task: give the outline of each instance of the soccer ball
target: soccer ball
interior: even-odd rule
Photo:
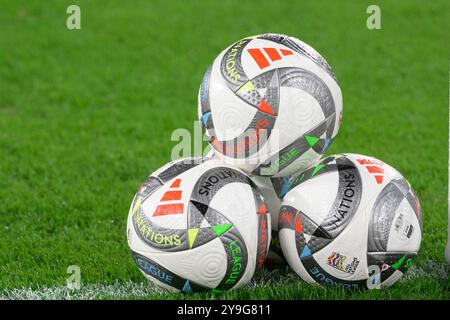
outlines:
[[[211,145],[223,160],[234,165],[251,174],[265,176],[285,176],[307,168],[327,150],[338,131],[342,115],[342,98],[341,91],[335,76],[325,59],[310,46],[295,38],[278,34],[263,34],[242,39],[225,49],[214,61],[205,74],[199,90],[199,118]]]
[[[188,158],[169,163],[152,174],[141,186],[133,201],[129,212],[127,233],[129,246],[136,263],[145,277],[161,288],[172,291],[193,292],[205,290],[225,290],[235,288],[248,283],[256,270],[261,267],[267,254],[271,234],[270,218],[263,198],[259,190],[246,174],[215,159],[209,158]]]
[[[268,256],[264,265],[271,269],[280,268],[286,264],[282,251],[278,235],[278,218],[283,198],[290,189],[296,182],[301,173],[297,173],[286,177],[272,177],[256,176],[250,175],[250,177],[260,190],[265,200],[271,216],[272,233]]]
[[[254,184],[257,186],[264,198],[271,220],[271,239],[267,256],[263,265],[268,269],[277,269],[286,265],[287,264],[282,252],[278,237],[278,215],[282,200],[281,198],[287,191],[286,187],[290,185],[289,182],[293,180],[296,175],[291,177],[281,178],[258,176],[248,175]],[[220,160],[213,148],[208,154],[209,157]]]
[[[270,177],[258,176],[250,175],[250,177],[260,190],[263,196],[266,201],[269,211],[271,214],[272,230],[278,230],[278,217],[284,196],[287,194],[290,189],[297,185],[303,172],[299,172],[294,174],[283,177]],[[317,161],[312,164],[318,163]]]
[[[379,160],[367,156],[355,154],[342,154],[328,157],[315,167],[308,170],[301,175],[296,184],[284,197],[279,216],[279,238],[284,255],[289,264],[300,277],[307,282],[349,288],[379,288],[392,286],[410,267],[419,250],[422,234],[422,220],[419,202],[408,182],[396,170]]]

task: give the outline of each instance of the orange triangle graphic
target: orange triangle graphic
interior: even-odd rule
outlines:
[[[263,203],[260,207],[258,211],[257,210],[257,214],[266,214],[267,212],[267,210],[265,204]]]
[[[267,113],[271,115],[275,115],[275,114],[271,108],[268,104],[265,99],[262,99],[258,107],[259,110],[263,112]]]

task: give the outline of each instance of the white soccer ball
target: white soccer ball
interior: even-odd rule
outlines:
[[[225,49],[215,60],[205,73],[199,92],[199,117],[210,143],[224,161],[235,165],[249,173],[264,176],[285,176],[307,168],[327,150],[338,131],[342,115],[342,98],[341,91],[335,76],[325,59],[310,46],[295,38],[278,34],[263,34],[242,39]]]
[[[279,216],[279,237],[283,253],[289,264],[300,277],[307,282],[340,287],[357,288],[378,288],[391,286],[410,268],[418,252],[422,236],[422,220],[419,202],[409,184],[400,173],[388,165],[374,158],[356,154],[342,154],[328,157],[317,165],[303,173],[289,192],[284,197]]]
[[[265,265],[270,269],[277,268],[286,264],[282,251],[278,235],[278,217],[282,203],[283,198],[294,184],[301,173],[296,173],[289,176],[283,177],[269,177],[249,175],[252,180],[260,190],[264,198],[271,216],[272,233],[268,256],[266,260]]]
[[[129,246],[136,263],[143,274],[158,287],[172,291],[193,292],[212,289],[221,290],[233,289],[249,282],[256,270],[261,267],[267,254],[271,233],[270,217],[260,191],[245,173],[216,159],[206,158],[189,158],[169,163],[152,174],[140,188],[134,199],[129,212],[127,233]]]

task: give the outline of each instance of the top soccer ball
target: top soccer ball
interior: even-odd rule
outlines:
[[[224,50],[215,60],[205,73],[199,92],[199,116],[210,143],[217,152],[219,157],[251,174],[265,176],[284,176],[307,168],[325,152],[338,132],[342,115],[342,95],[335,76],[325,59],[310,46],[299,40],[285,35],[275,34],[263,34],[240,40]]]

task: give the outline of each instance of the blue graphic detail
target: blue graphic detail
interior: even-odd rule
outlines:
[[[183,287],[182,291],[186,293],[192,293],[192,289],[188,280],[187,279]]]
[[[135,256],[135,260],[139,268],[141,269],[147,274],[163,282],[171,285],[174,279],[173,275],[171,275],[165,270],[160,268],[157,264],[153,264],[151,261],[147,260],[147,261],[141,258]]]
[[[305,246],[301,254],[300,258],[304,258],[310,256],[311,256],[311,252],[309,247],[307,246],[309,245],[305,245]]]
[[[285,179],[283,183],[282,188],[280,194],[280,198],[283,198],[289,190],[292,184],[292,183],[289,179]]]
[[[207,122],[211,113],[212,112],[207,112],[209,113],[205,113],[202,118],[203,122],[203,125],[206,127]]]
[[[328,138],[327,137],[324,141],[324,145],[322,151],[323,154],[330,146],[332,142],[332,139]]]

